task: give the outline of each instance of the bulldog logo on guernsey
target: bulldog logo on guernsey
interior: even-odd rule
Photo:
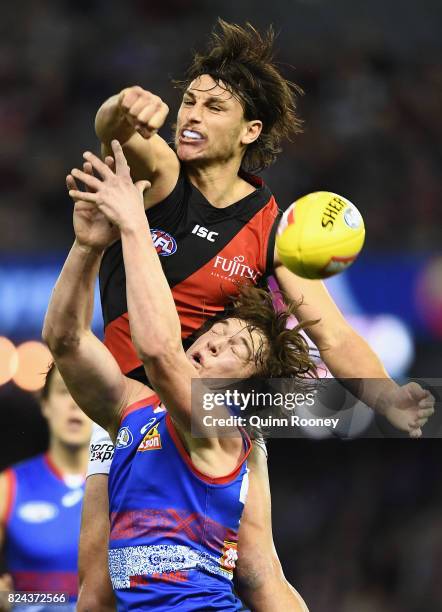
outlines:
[[[229,279],[234,276],[249,279],[255,283],[260,275],[258,272],[244,263],[244,255],[236,256],[232,259],[227,259],[217,254],[213,266],[214,270],[211,274],[220,278]]]
[[[171,235],[164,231],[159,229],[151,229],[151,235],[153,243],[158,255],[163,256],[168,256],[172,255],[176,252],[177,248],[177,244],[175,240]]]
[[[141,452],[160,449],[162,448],[161,437],[160,433],[158,432],[158,428],[159,424],[157,423],[147,432],[139,446],[137,451]]]
[[[236,562],[238,558],[237,543],[229,541],[224,541],[223,553],[220,561],[220,565],[226,570],[232,573],[236,566]]]

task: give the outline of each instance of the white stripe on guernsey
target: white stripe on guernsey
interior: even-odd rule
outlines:
[[[193,569],[199,569],[232,580],[232,573],[222,568],[218,559],[206,553],[195,550],[187,546],[177,545],[154,545],[150,546],[135,546],[113,549],[109,549],[109,570],[113,589],[121,589],[130,588],[130,577],[165,573]]]

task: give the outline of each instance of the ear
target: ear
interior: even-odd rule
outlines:
[[[41,399],[40,402],[40,407],[42,415],[46,420],[48,417],[48,415],[49,409],[47,400],[43,399]]]
[[[261,133],[263,125],[261,120],[253,120],[252,121],[248,121],[245,125],[242,138],[241,139],[241,144],[248,145],[257,140]]]

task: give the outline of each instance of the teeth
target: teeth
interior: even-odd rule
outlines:
[[[202,139],[202,135],[197,132],[191,130],[187,130],[187,129],[183,131],[183,136],[193,139]]]

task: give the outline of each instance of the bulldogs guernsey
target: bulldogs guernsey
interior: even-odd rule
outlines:
[[[8,482],[8,498],[7,511],[4,522],[6,538],[5,543],[5,556],[7,571],[12,575],[15,591],[45,592],[43,591],[68,593],[70,602],[76,602],[78,589],[77,566],[77,557],[81,509],[84,490],[84,477],[79,475],[71,478],[71,482],[62,475],[52,463],[48,455],[44,454],[18,464],[5,471]],[[75,604],[57,607],[56,610],[75,610]],[[36,605],[22,609],[39,610],[46,610],[45,606]]]
[[[232,577],[237,555],[237,535],[247,489],[246,459],[250,451],[250,440],[245,436],[244,458],[234,472],[224,478],[210,478],[198,472],[191,462],[166,410],[160,407],[158,396],[153,396],[127,408],[123,416],[117,438],[115,452],[109,475],[110,518],[111,524],[109,558],[110,574],[119,612],[146,610],[187,612],[236,611],[241,609],[241,604],[232,591]]]
[[[146,211],[153,240],[173,295],[181,323],[183,341],[187,347],[191,342],[193,334],[210,318],[222,313],[231,295],[237,293],[235,282],[246,281],[256,283],[273,269],[274,241],[279,211],[273,196],[259,177],[243,176],[256,187],[255,191],[236,203],[221,209],[212,206],[181,170],[177,184],[171,194],[164,200]],[[100,290],[105,329],[105,343],[119,363],[121,370],[135,378],[145,379],[145,374],[131,341],[127,310],[125,276],[121,242],[116,242],[105,252],[100,271]]]

